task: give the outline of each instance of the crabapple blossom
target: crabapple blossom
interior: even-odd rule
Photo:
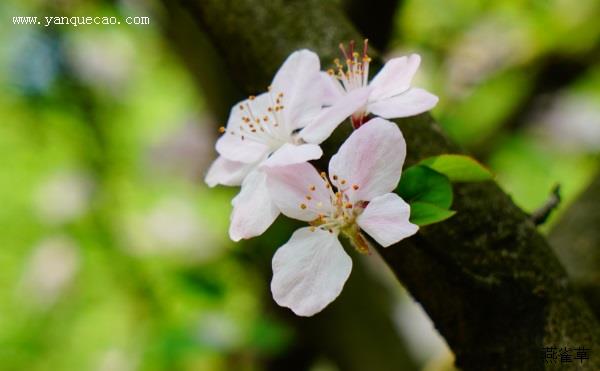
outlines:
[[[351,115],[359,106],[367,93],[366,89],[357,91],[327,108],[323,108],[323,92],[319,58],[315,53],[307,50],[300,50],[291,54],[277,72],[267,92],[240,102],[231,109],[226,128],[220,128],[222,135],[215,146],[219,155],[210,168],[205,179],[206,183],[212,187],[218,184],[233,186],[242,185],[239,193],[232,201],[233,209],[229,234],[234,241],[259,235],[267,229],[279,214],[279,210],[270,198],[266,185],[266,174],[260,169],[270,166],[283,166],[320,158],[323,154],[319,144],[330,136],[337,125]]]
[[[326,97],[326,102],[332,103],[355,90],[367,88],[369,92],[365,97],[359,109],[354,112],[352,116],[353,127],[359,127],[370,113],[380,117],[388,119],[412,116],[428,111],[437,104],[439,98],[423,89],[410,86],[411,82],[420,64],[420,56],[416,54],[390,59],[369,83],[368,81],[369,67],[371,59],[367,54],[368,40],[365,40],[362,55],[354,50],[354,45],[352,41],[348,52],[342,44],[339,44],[345,59],[345,67],[338,59],[334,61],[337,71],[332,69],[321,75],[325,85]]]
[[[289,241],[278,249],[272,260],[273,275],[271,286],[273,297],[279,305],[288,307],[300,316],[310,316],[320,311],[339,295],[351,271],[352,261],[338,240],[340,234],[348,237],[351,243],[361,252],[369,252],[369,243],[364,234],[366,233],[382,246],[387,247],[417,232],[418,227],[409,221],[410,206],[393,192],[399,182],[406,151],[406,145],[401,132],[395,124],[380,118],[375,118],[364,124],[350,135],[329,162],[329,175],[319,172],[307,162],[280,167],[267,168],[268,184],[272,199],[282,213],[291,218],[309,222],[310,226],[296,230]]]

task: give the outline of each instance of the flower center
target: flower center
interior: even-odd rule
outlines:
[[[268,96],[262,96],[258,99],[254,96],[249,96],[248,100],[240,104],[238,108],[241,112],[241,121],[227,128],[221,127],[219,132],[223,133],[227,131],[231,135],[239,135],[242,141],[248,140],[265,144],[274,151],[287,142],[293,143],[292,133],[287,133],[282,112],[284,109],[283,100],[284,96],[283,92],[274,93],[269,86]]]
[[[329,192],[329,204],[324,206],[322,201],[317,201],[314,195],[317,189],[316,185],[310,185],[304,201],[300,203],[299,207],[303,210],[307,209],[316,213],[318,217],[310,223],[312,232],[320,229],[332,233],[345,235],[359,252],[367,254],[370,253],[369,248],[370,244],[361,232],[356,219],[364,210],[367,204],[365,201],[351,201],[356,198],[349,196],[361,188],[359,184],[348,184],[347,180],[341,178],[334,174],[332,176],[332,182],[330,183],[326,173],[321,171],[320,175],[324,183],[325,187]]]
[[[332,176],[333,182],[333,186],[329,181],[325,172],[321,172],[321,177],[326,187],[329,191],[329,205],[323,205],[323,201],[316,201],[313,196],[316,189],[316,185],[310,185],[304,202],[300,204],[300,209],[308,209],[317,213],[318,217],[310,223],[313,229],[319,228],[334,233],[345,232],[355,227],[355,218],[363,212],[363,202],[352,202],[349,193],[357,190],[361,187],[357,184],[349,185],[345,179],[340,179],[335,175]]]
[[[368,43],[368,39],[364,40],[362,55],[354,50],[355,44],[353,40],[349,44],[349,50],[347,51],[343,44],[339,45],[345,60],[345,65],[342,64],[338,58],[333,61],[336,66],[337,72],[333,69],[328,70],[329,75],[339,80],[343,88],[346,92],[363,87],[368,85],[369,64],[372,59],[367,55]],[[351,118],[353,126],[357,128],[361,126],[367,114],[365,106],[363,108],[354,113]]]

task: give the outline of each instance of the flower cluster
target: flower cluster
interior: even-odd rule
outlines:
[[[352,42],[348,51],[341,46],[345,59],[345,66],[336,60],[337,71],[320,72],[319,56],[308,50],[297,51],[290,55],[278,71],[267,91],[238,103],[232,108],[226,127],[220,129],[222,134],[215,147],[219,155],[209,170],[205,180],[208,185],[242,186],[240,192],[232,201],[233,208],[229,233],[234,242],[262,234],[280,214],[309,223],[308,227],[297,229],[288,242],[277,250],[272,260],[273,274],[271,289],[275,301],[302,316],[310,316],[320,311],[338,296],[351,271],[352,263],[338,239],[339,234],[346,236],[359,252],[368,252],[371,248],[365,233],[385,248],[417,232],[418,227],[409,221],[410,206],[393,192],[399,182],[406,151],[406,144],[398,126],[384,119],[412,116],[427,111],[437,104],[437,97],[419,88],[409,86],[421,62],[418,54],[389,60],[369,83],[368,78],[370,59],[367,54],[366,45],[362,53],[356,53]],[[328,173],[318,171],[309,161],[318,159],[324,155],[319,145],[331,135],[338,125],[349,118],[355,130],[330,159]]]

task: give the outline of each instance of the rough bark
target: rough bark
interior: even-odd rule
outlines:
[[[368,36],[369,41],[372,45],[380,50],[385,50],[391,38],[394,26],[396,12],[402,2],[398,0],[384,0],[374,1],[352,0],[346,0],[342,2],[343,8],[348,17],[360,32]]]
[[[562,216],[549,235],[549,239],[561,261],[565,266],[574,285],[583,295],[598,318],[600,318],[600,209],[600,175],[599,173],[590,185]]]
[[[468,370],[532,370],[549,368],[540,357],[543,346],[573,347],[582,345],[596,350],[600,344],[599,325],[586,303],[571,288],[566,273],[547,243],[527,217],[494,182],[474,184],[460,184],[456,186],[454,208],[459,213],[447,222],[423,228],[416,237],[386,249],[378,249],[393,271],[425,309],[456,354],[458,366]],[[313,0],[241,0],[235,1],[213,0],[191,0],[186,2],[195,20],[202,25],[225,62],[235,81],[249,94],[264,90],[276,69],[290,52],[299,48],[307,47],[318,52],[324,62],[336,57],[338,42],[362,39],[334,2]],[[398,121],[408,142],[408,164],[435,154],[459,151],[427,114],[415,118]],[[325,149],[329,154],[343,139],[338,136],[326,142]],[[600,357],[592,357],[585,365],[590,369],[600,369]],[[566,370],[579,367],[575,363],[563,365]]]

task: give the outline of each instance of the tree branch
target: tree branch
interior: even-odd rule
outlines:
[[[457,185],[454,208],[459,213],[446,222],[422,228],[418,235],[396,246],[379,250],[393,271],[425,309],[457,355],[457,365],[468,370],[532,370],[545,368],[539,352],[543,346],[585,346],[593,349],[600,346],[599,324],[584,301],[572,291],[564,270],[544,239],[537,231],[527,216],[492,182]],[[290,52],[298,48],[307,47],[319,53],[325,61],[334,58],[338,42],[363,39],[334,4],[328,1],[270,0],[190,0],[188,4],[196,20],[201,24],[224,59],[233,77],[248,94],[264,90],[276,69]],[[428,114],[405,120],[398,120],[408,142],[408,165],[431,155],[458,151]],[[329,154],[344,140],[338,136],[327,141],[323,147]],[[600,357],[592,357],[586,364],[592,369],[600,369]],[[277,246],[286,240],[272,239],[268,243]]]
[[[600,206],[600,174],[598,174],[592,183],[570,207],[564,214],[549,235],[550,241],[561,261],[565,266],[574,285],[581,291],[598,318],[600,318]]]
[[[396,12],[400,5],[401,1],[397,0],[382,0],[376,1],[354,0],[344,0],[343,7],[348,17],[361,33],[367,37],[372,45],[380,50],[385,50],[392,36]]]

